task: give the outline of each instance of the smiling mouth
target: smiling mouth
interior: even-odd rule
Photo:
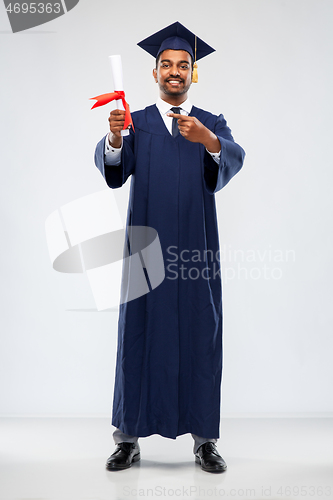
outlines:
[[[173,86],[177,86],[181,84],[182,82],[182,80],[169,79],[165,81],[168,81],[166,82]]]

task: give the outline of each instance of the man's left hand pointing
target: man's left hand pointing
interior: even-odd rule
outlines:
[[[183,115],[173,113],[169,113],[166,115],[177,119],[178,123],[179,130],[182,136],[191,142],[202,143],[206,148],[206,149],[212,153],[219,153],[221,148],[220,143],[216,135],[201,123],[196,117]]]

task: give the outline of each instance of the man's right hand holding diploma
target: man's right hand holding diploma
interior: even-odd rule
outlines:
[[[114,109],[116,110],[111,111],[109,119],[110,129],[111,133],[109,136],[109,142],[112,147],[116,148],[120,148],[122,144],[122,139],[121,132],[123,129],[125,121],[125,110]]]

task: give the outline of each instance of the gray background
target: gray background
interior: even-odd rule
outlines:
[[[156,100],[157,88],[151,75],[154,60],[135,45],[139,40],[178,20],[218,50],[199,63],[199,84],[191,86],[191,103],[226,117],[235,138],[248,153],[243,171],[216,197],[219,218],[221,247],[229,255],[224,263],[224,347],[223,410],[226,414],[261,413],[302,413],[333,412],[332,383],[332,277],[331,254],[332,169],[331,152],[332,120],[332,25],[333,3],[329,0],[216,0],[158,3],[151,0],[123,2],[124,14],[110,0],[82,1],[66,15],[32,30],[12,35],[4,7],[0,5],[1,99],[1,267],[1,337],[0,356],[1,382],[0,411],[1,415],[68,415],[109,414],[112,400],[116,340],[117,312],[72,311],[96,307],[84,276],[57,274],[51,267],[43,225],[49,214],[66,203],[105,188],[105,183],[93,163],[94,144],[107,132],[110,106],[91,111],[90,97],[113,90],[108,55],[122,54],[126,94],[132,110],[140,109]],[[115,193],[125,219],[128,186]]]

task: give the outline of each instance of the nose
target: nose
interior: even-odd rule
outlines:
[[[170,71],[171,76],[178,76],[180,75],[178,66],[177,65],[173,65]]]

